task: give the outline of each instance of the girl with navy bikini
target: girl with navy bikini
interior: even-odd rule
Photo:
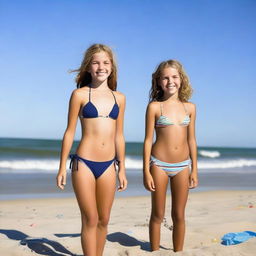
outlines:
[[[146,117],[146,128],[144,144],[143,164],[144,184],[145,188],[151,191],[152,205],[149,229],[150,242],[152,251],[158,250],[160,245],[160,228],[164,217],[167,186],[170,178],[172,204],[171,215],[173,223],[173,247],[175,252],[183,250],[185,230],[185,208],[188,196],[188,192],[189,188],[194,188],[198,185],[197,166],[197,148],[195,134],[195,129],[196,109],[194,104],[187,101],[192,93],[192,89],[189,83],[189,80],[182,66],[178,61],[173,60],[169,60],[161,63],[152,75],[152,85],[150,93],[150,102],[147,108]],[[155,141],[152,146],[154,131],[156,136]]]
[[[73,143],[76,127],[78,117],[81,123],[82,137],[75,154],[70,155],[71,160],[70,165],[72,172],[72,183],[81,213],[82,228],[81,233],[81,242],[84,255],[97,256],[102,256],[107,233],[107,227],[116,187],[116,179],[115,164],[118,169],[119,191],[125,190],[127,186],[127,182],[124,163],[125,153],[125,144],[123,132],[123,124],[125,105],[125,99],[124,95],[116,91],[117,81],[117,75],[116,64],[111,49],[105,45],[97,44],[93,44],[86,52],[80,68],[76,70],[77,74],[76,80],[78,89],[74,90],[71,96],[69,105],[68,122],[66,130],[63,138],[59,171],[57,177],[57,186],[63,190],[66,183],[66,162]]]

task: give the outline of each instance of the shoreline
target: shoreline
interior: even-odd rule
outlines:
[[[184,252],[174,253],[172,249],[171,236],[172,232],[170,228],[172,224],[170,216],[170,195],[167,196],[166,205],[165,221],[162,225],[161,236],[161,249],[153,253],[149,251],[148,224],[150,213],[150,196],[119,197],[115,199],[111,214],[107,239],[104,255],[109,256],[157,255],[161,256],[178,255],[190,256],[199,255],[246,255],[253,255],[256,249],[256,238],[251,238],[246,242],[233,246],[227,246],[221,245],[221,237],[225,234],[231,232],[239,232],[247,230],[256,231],[256,190],[238,191],[218,191],[193,192],[189,194],[186,210],[186,232]],[[42,248],[49,251],[48,255],[82,255],[80,240],[80,212],[75,198],[67,198],[18,199],[9,201],[1,201],[0,218],[1,216],[0,241],[1,255],[16,256],[26,256],[35,255],[35,250],[39,255],[43,254]]]
[[[74,192],[67,193],[65,192],[61,192],[59,193],[48,193],[26,194],[4,194],[0,195],[0,202],[14,201],[29,200],[38,200],[51,199],[55,200],[62,199],[76,199],[75,196]],[[210,192],[214,192],[218,193],[219,191],[228,192],[237,192],[241,191],[246,192],[255,191],[251,188],[227,189],[218,189],[214,188],[210,189],[201,189],[195,188],[197,189],[190,189],[188,194],[205,193]],[[139,198],[150,197],[150,192],[146,190],[145,189],[145,194],[136,195],[121,195],[125,192],[120,192],[116,191],[115,198],[116,199],[135,198]],[[171,196],[171,192],[167,190],[167,196]]]
[[[30,198],[42,198],[46,197],[48,198],[55,197],[53,198],[74,197],[73,189],[71,183],[71,176],[68,172],[67,180],[67,184],[64,191],[59,190],[56,186],[55,182],[56,178],[56,173],[0,173],[0,200],[14,200],[17,198],[23,199]],[[242,174],[242,173],[199,173],[199,185],[196,189],[190,190],[190,193],[206,191],[213,191],[224,190],[228,191],[245,190],[254,190],[256,182],[256,175],[253,173]],[[142,171],[127,170],[128,185],[128,189],[120,193],[116,192],[115,198],[137,196],[147,196],[151,194],[144,188],[143,184]],[[169,189],[168,187],[168,193],[170,193]]]

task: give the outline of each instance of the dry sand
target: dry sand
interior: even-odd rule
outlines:
[[[148,223],[150,212],[150,197],[140,197],[116,198],[113,206],[104,255],[111,256],[170,255],[198,256],[217,255],[256,255],[256,237],[238,245],[228,246],[221,245],[221,238],[225,233],[246,231],[244,230],[256,231],[256,191],[211,191],[209,192],[196,192],[190,193],[186,212],[187,227],[184,252],[173,253],[171,239],[170,198],[167,199],[166,219],[162,226],[161,235],[161,249],[153,253],[149,251],[148,228]],[[59,199],[44,199],[1,201],[0,216],[0,256],[15,256],[48,255],[56,256],[61,255],[82,255],[79,232],[80,228],[80,215],[75,198],[64,198]]]

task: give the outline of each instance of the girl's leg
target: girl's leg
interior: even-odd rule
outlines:
[[[184,250],[183,249],[184,240],[185,232],[185,208],[188,196],[189,184],[189,168],[186,168],[172,178],[171,177],[171,182],[172,204],[172,209],[173,231],[173,242],[174,250],[175,252]]]
[[[116,185],[116,176],[114,164],[112,164],[96,181],[96,193],[97,207],[99,219],[97,229],[97,256],[102,256],[106,239],[107,232],[107,228],[110,216],[111,208],[112,206],[115,193]]]
[[[152,251],[158,250],[160,245],[160,234],[161,224],[163,220],[165,212],[166,193],[168,182],[168,177],[165,172],[157,167],[158,166],[153,165],[152,167],[151,165],[151,173],[154,181],[155,187],[155,191],[151,193],[152,207],[151,211],[151,215],[149,225],[149,232],[151,248]]]
[[[73,186],[81,213],[82,226],[81,233],[81,242],[84,255],[96,256],[96,235],[98,219],[95,191],[96,189],[96,184],[95,179],[92,173],[88,167],[83,163],[79,162],[78,167],[79,169],[72,172],[72,180]],[[76,168],[76,161],[74,164]]]

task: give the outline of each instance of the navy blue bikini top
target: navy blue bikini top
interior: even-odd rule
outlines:
[[[113,90],[110,90],[114,98],[115,102],[115,103],[112,108],[112,109],[109,114],[110,115],[105,116],[103,115],[99,115],[98,112],[97,108],[95,106],[91,101],[91,87],[89,87],[89,102],[86,104],[84,106],[82,110],[82,117],[85,118],[99,118],[97,117],[110,118],[116,120],[118,116],[119,112],[119,107],[116,101],[116,99],[112,91]]]

